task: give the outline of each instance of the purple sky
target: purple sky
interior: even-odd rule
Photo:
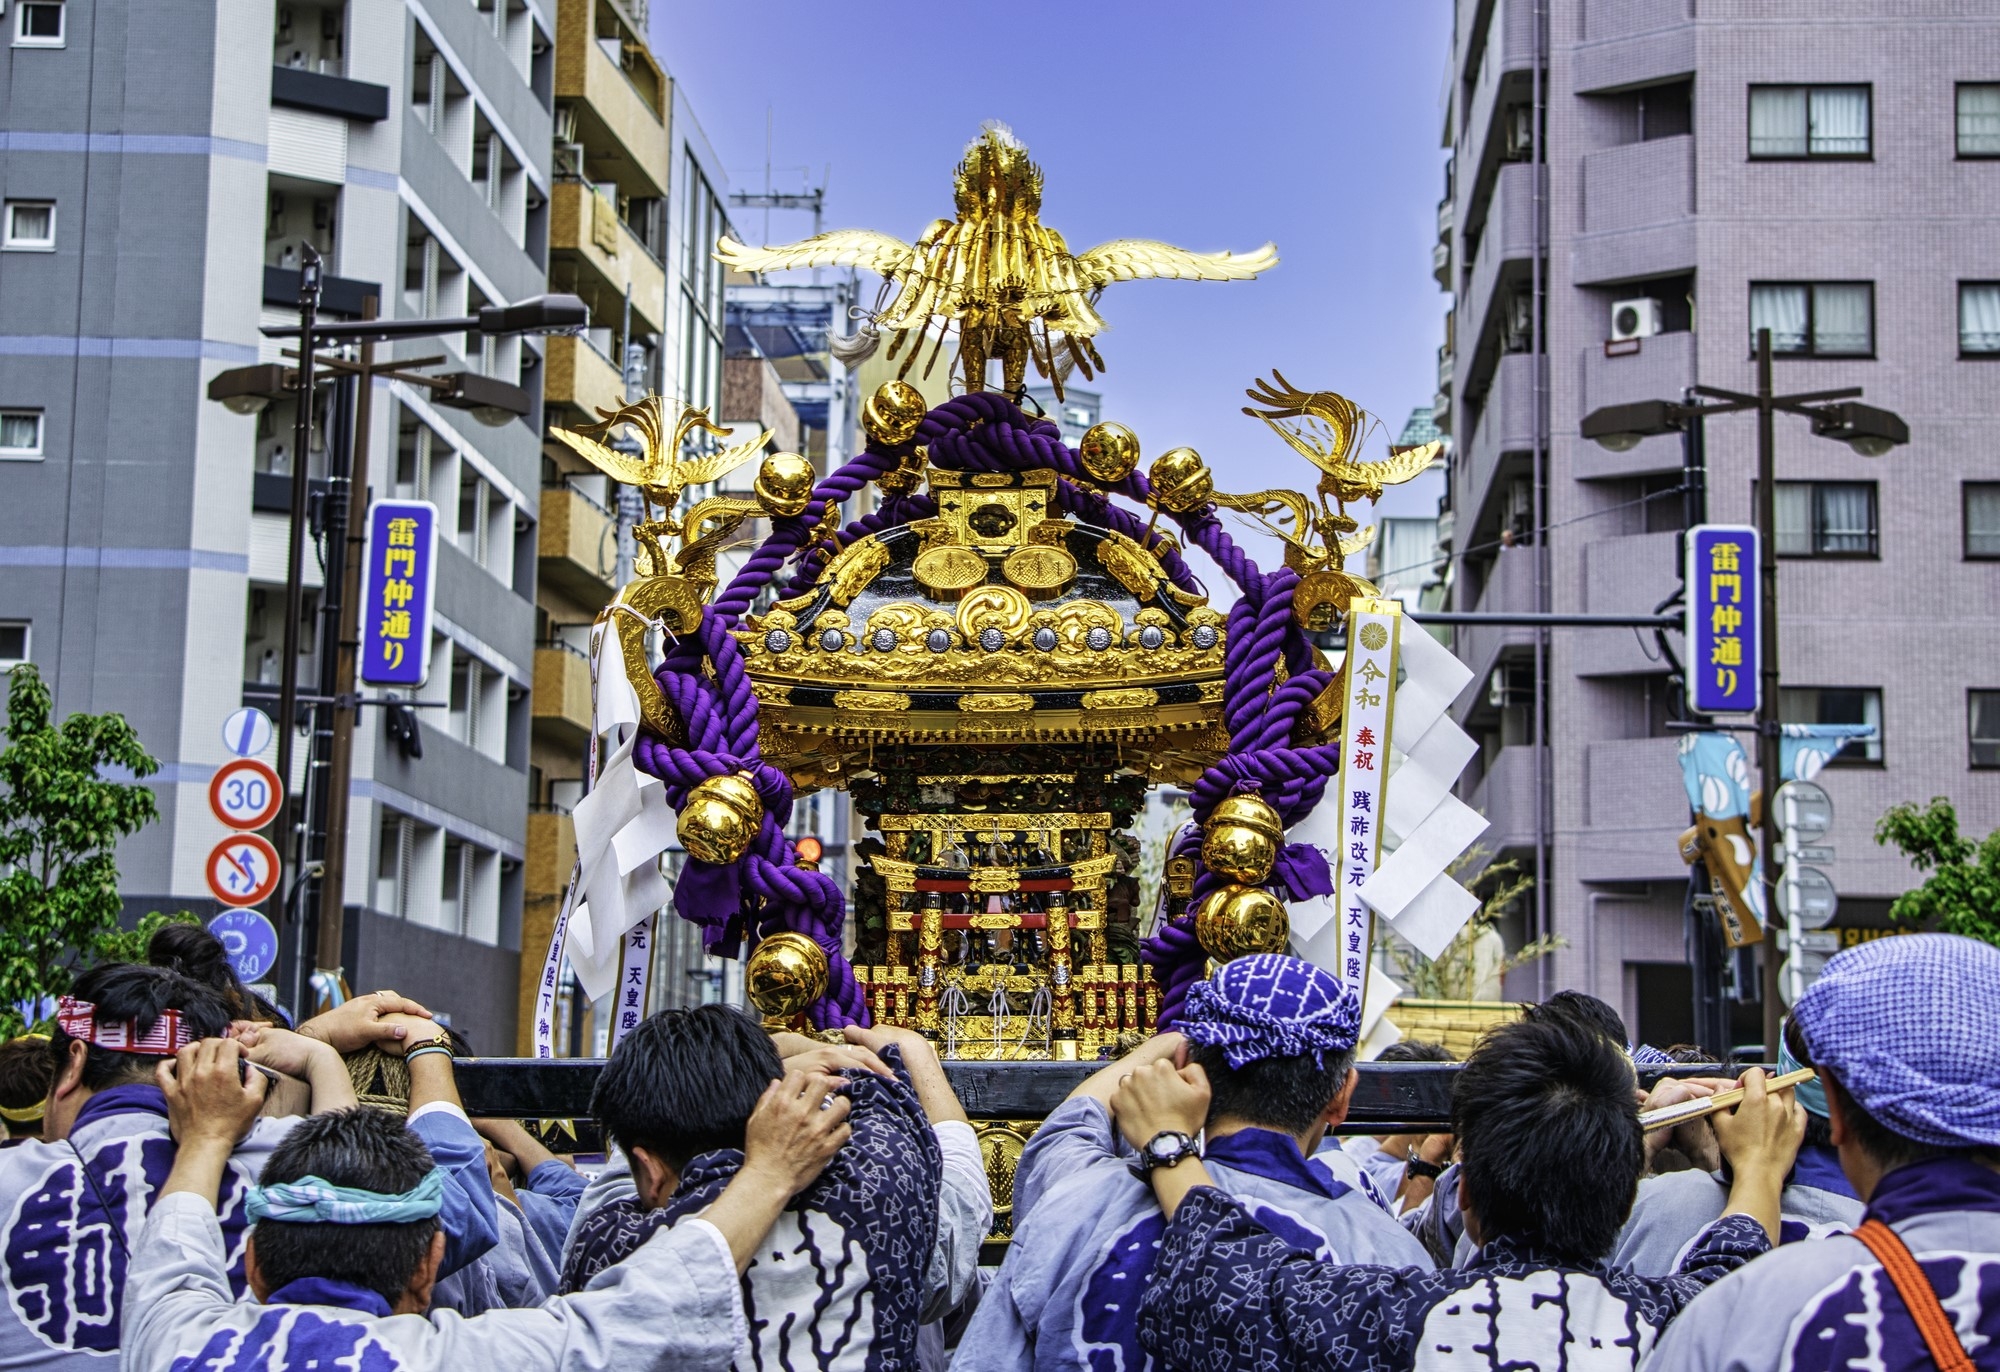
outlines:
[[[1275,240],[1283,262],[1249,283],[1136,282],[1109,287],[1099,308],[1112,326],[1100,339],[1105,415],[1136,430],[1147,458],[1183,443],[1201,450],[1225,490],[1311,486],[1317,475],[1259,423],[1239,414],[1245,385],[1276,365],[1298,386],[1339,390],[1382,418],[1391,439],[1413,406],[1430,403],[1446,302],[1429,274],[1436,204],[1442,192],[1439,92],[1447,51],[1451,8],[1440,0],[1267,4],[1016,3],[979,7],[893,0],[848,5],[651,0],[654,50],[681,86],[738,190],[763,186],[767,107],[773,119],[773,185],[790,190],[830,169],[826,226],[875,228],[909,240],[950,208],[950,170],[986,118],[1009,123],[1046,172],[1044,216],[1077,252],[1111,237],[1154,237],[1196,250],[1247,249]],[[772,213],[771,240],[784,243],[810,234],[809,215]],[[736,212],[743,237],[761,239],[764,211]],[[1432,495],[1399,513],[1434,513]],[[1366,456],[1385,456],[1380,434]]]

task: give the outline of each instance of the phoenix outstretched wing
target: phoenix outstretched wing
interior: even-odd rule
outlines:
[[[789,245],[753,248],[725,234],[718,240],[714,256],[731,268],[751,272],[767,272],[822,266],[857,266],[887,277],[907,264],[914,252],[913,246],[893,236],[870,230],[835,230]]]
[[[762,431],[753,439],[702,457],[682,462],[677,473],[685,485],[699,485],[720,479],[759,454],[772,438],[771,431]]]
[[[637,486],[657,484],[666,473],[647,458],[619,452],[592,438],[564,428],[551,426],[551,434],[597,468],[623,484]]]
[[[1105,242],[1076,257],[1079,274],[1093,287],[1119,281],[1160,278],[1196,280],[1248,280],[1278,264],[1278,254],[1272,242],[1249,253],[1199,253],[1154,240],[1122,239]]]

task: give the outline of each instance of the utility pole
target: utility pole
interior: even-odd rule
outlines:
[[[321,288],[322,257],[311,243],[303,243],[300,294],[300,355],[298,375],[298,410],[294,430],[288,564],[278,716],[276,724],[281,801],[276,821],[276,846],[294,885],[305,878],[294,842],[298,827],[292,795],[293,742],[298,692],[298,640],[303,601],[303,561],[307,532],[310,442],[314,403],[316,315]]]
[[[1775,438],[1770,329],[1757,330],[1757,478],[1755,520],[1759,544],[1760,686],[1757,716],[1759,785],[1761,800],[1760,837],[1766,936],[1763,949],[1762,1006],[1766,1061],[1777,1062],[1781,1031],[1780,960],[1776,946],[1777,840],[1779,834],[1774,796],[1780,780],[1779,699],[1778,573],[1775,546]]]

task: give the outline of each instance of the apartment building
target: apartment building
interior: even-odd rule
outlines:
[[[0,428],[0,648],[36,663],[55,686],[58,710],[123,711],[158,758],[161,817],[118,855],[129,908],[212,910],[202,868],[223,829],[208,813],[206,783],[224,757],[221,721],[246,701],[276,708],[292,482],[326,480],[330,458],[365,443],[371,491],[435,501],[441,530],[431,677],[392,732],[381,709],[364,709],[355,742],[344,893],[347,977],[357,985],[392,984],[439,1007],[484,1050],[513,1042],[526,814],[540,417],[451,409],[426,388],[378,377],[366,432],[353,428],[353,382],[323,386],[310,450],[293,453],[293,398],[282,393],[225,408],[203,394],[222,370],[285,359],[259,325],[295,323],[303,245],[324,257],[326,316],[355,317],[370,297],[382,317],[455,317],[543,292],[549,219],[554,25],[539,0],[225,0],[191,9],[114,0],[35,0],[7,7],[0,113]],[[378,348],[418,369],[468,371],[541,392],[539,342],[459,333]],[[300,680],[310,695],[324,644],[317,616],[319,559],[309,547]],[[310,900],[303,923],[273,909],[285,940],[276,981],[290,993],[310,947]]]
[[[1975,837],[2000,826],[2000,643],[1993,606],[2000,603],[2000,489],[1989,450],[2000,385],[2000,17],[1987,8],[1929,0],[1891,7],[1724,0],[1458,0],[1444,115],[1449,156],[1434,267],[1449,300],[1436,419],[1455,439],[1448,505],[1453,609],[1650,614],[1677,591],[1683,450],[1672,436],[1614,453],[1578,437],[1580,417],[1605,404],[1679,396],[1694,383],[1753,390],[1752,330],[1772,329],[1780,392],[1864,386],[1867,401],[1908,419],[1911,444],[1871,460],[1780,417],[1776,453],[1784,716],[1792,721],[1877,723],[1879,740],[1842,756],[1820,777],[1836,808],[1831,875],[1850,939],[1887,924],[1886,903],[1915,879],[1898,854],[1871,841],[1875,819],[1892,803],[1948,795]],[[1687,879],[1674,845],[1689,816],[1675,757],[1676,681],[1651,633],[1483,626],[1459,630],[1456,649],[1476,674],[1455,713],[1483,742],[1462,792],[1494,822],[1487,841],[1543,877],[1513,936],[1559,934],[1567,947],[1514,976],[1516,995],[1579,986],[1620,1005],[1638,1034],[1659,1043],[1687,1036],[1690,981],[1684,949]],[[1705,426],[1706,498],[1695,519],[1751,523],[1756,421],[1732,416]],[[1738,1005],[1740,1040],[1758,1040],[1755,1006]]]

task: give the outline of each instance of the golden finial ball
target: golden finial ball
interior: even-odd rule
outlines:
[[[1213,892],[1198,909],[1194,925],[1198,940],[1210,957],[1219,963],[1258,953],[1285,953],[1289,944],[1289,920],[1284,904],[1264,888],[1246,885],[1230,885]]]
[[[1129,428],[1113,422],[1101,422],[1091,427],[1084,436],[1077,450],[1079,463],[1086,474],[1096,481],[1108,485],[1122,481],[1138,466],[1141,454],[1139,440]]]
[[[1210,500],[1214,491],[1212,475],[1198,452],[1188,446],[1169,450],[1152,464],[1148,476],[1153,498],[1160,508],[1172,513],[1185,513]]]
[[[761,465],[753,486],[755,496],[765,511],[772,516],[791,517],[802,514],[811,501],[816,475],[811,463],[801,455],[789,452],[777,452],[766,457]]]
[[[920,392],[906,381],[892,380],[882,384],[864,404],[861,417],[864,430],[871,440],[887,446],[901,445],[913,438],[928,409]]]
[[[725,774],[704,779],[691,789],[676,821],[678,837],[686,851],[697,860],[717,864],[733,864],[744,855],[760,829],[765,811],[752,783],[743,774]]]
[[[1207,867],[1233,882],[1256,885],[1268,879],[1283,842],[1283,829],[1277,812],[1261,798],[1248,794],[1229,797],[1216,805],[1205,826],[1202,858]]]
[[[801,932],[785,931],[767,937],[759,942],[745,964],[744,980],[747,996],[770,1021],[791,1021],[825,993],[830,968],[826,953],[816,941]]]

